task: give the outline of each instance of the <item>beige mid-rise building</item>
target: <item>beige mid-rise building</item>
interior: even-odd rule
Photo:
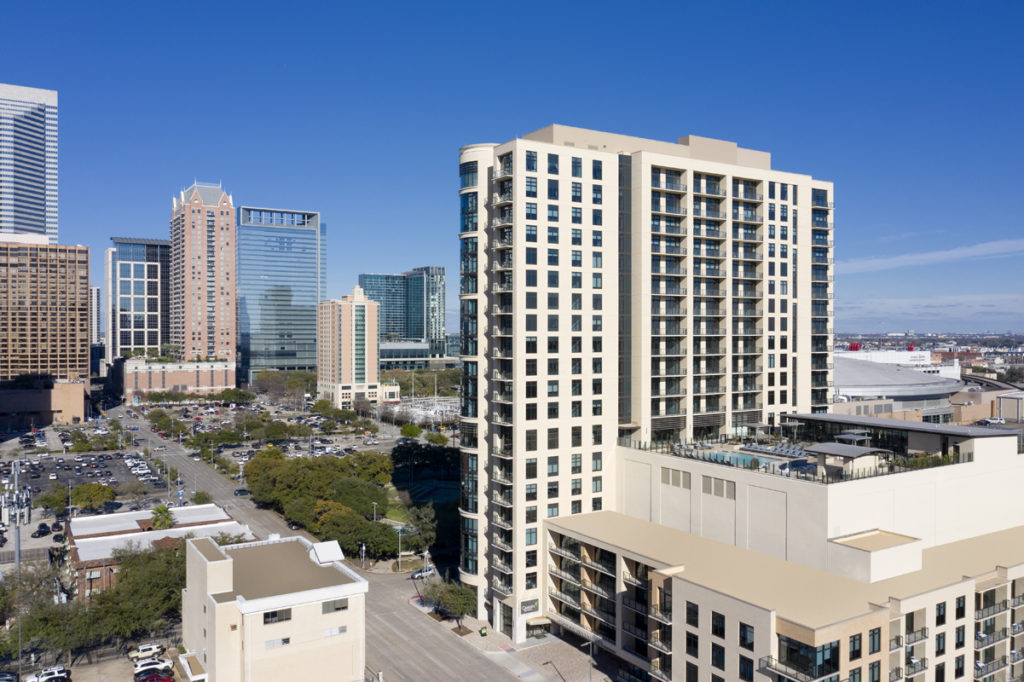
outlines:
[[[379,350],[378,329],[380,303],[367,298],[361,286],[354,286],[351,294],[340,299],[321,301],[318,307],[317,364],[318,396],[332,401],[335,406],[348,409],[359,403],[377,404],[385,400],[379,379]]]
[[[555,125],[502,144],[469,145],[460,152],[461,321],[463,374],[461,444],[463,449],[462,580],[478,588],[480,613],[519,642],[528,634],[528,622],[541,595],[538,527],[543,519],[616,507],[616,438],[638,443],[714,441],[780,425],[783,413],[827,411],[830,402],[832,333],[832,184],[772,168],[770,154],[738,147],[735,143],[690,136],[673,143]]]
[[[283,680],[334,680],[339,682],[363,680],[365,660],[365,604],[368,582],[344,564],[341,550],[336,541],[313,543],[300,536],[221,546],[209,538],[188,539],[186,547],[187,584],[182,596],[184,652],[179,659],[190,679],[203,679],[207,682],[279,682]]]
[[[170,343],[177,347],[175,355],[183,360],[216,359],[234,362],[236,358],[236,254],[234,210],[231,197],[218,185],[195,183],[172,200],[172,214],[170,224]]]

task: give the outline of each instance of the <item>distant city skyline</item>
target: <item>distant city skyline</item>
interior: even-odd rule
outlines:
[[[925,15],[908,6],[888,7],[885,23],[861,6],[747,6],[737,13],[712,5],[660,7],[657,22],[645,11],[580,13],[573,5],[549,7],[543,27],[527,12],[511,15],[501,7],[417,8],[396,19],[385,7],[303,7],[284,14],[254,7],[213,6],[204,10],[207,20],[237,27],[216,42],[183,35],[158,7],[132,6],[122,12],[96,14],[86,6],[63,5],[58,13],[29,3],[7,7],[4,18],[12,25],[47,25],[49,50],[40,55],[32,32],[11,32],[0,47],[0,82],[56,90],[60,98],[60,242],[90,245],[98,255],[114,235],[166,239],[167,193],[183,189],[190,179],[225,183],[239,203],[315,207],[333,228],[328,252],[327,297],[348,293],[360,272],[400,272],[428,262],[456,271],[458,207],[452,204],[452,151],[465,140],[498,140],[556,123],[669,140],[692,134],[735,141],[744,147],[771,151],[773,168],[814,170],[836,182],[836,331],[936,331],[1024,330],[1021,258],[1018,158],[1024,147],[1016,119],[1024,94],[1012,87],[1024,50],[1014,31],[1024,13],[1020,4],[1000,3],[996,22],[988,12],[940,2]],[[466,84],[494,81],[493,63],[465,59],[465,26],[496,25],[548,48],[519,51],[515,69],[500,82],[499,109],[480,117],[481,91]],[[712,61],[681,60],[676,67],[689,85],[666,87],[666,70],[647,48],[672,43],[680,24],[729,27],[730,49],[722,53],[716,31],[687,34],[688,54],[717,54]],[[193,86],[198,106],[168,106],[170,85],[190,73],[219,74]],[[285,51],[251,51],[247,40],[272,25],[278,34],[305,36]],[[388,24],[387,58],[351,67],[381,48],[379,36],[364,27]],[[447,290],[447,328],[455,329],[458,286]],[[617,50],[596,50],[589,35],[615,34]],[[102,284],[102,258],[93,257],[91,283]],[[966,213],[952,197],[978,197]],[[292,102],[312,97],[316,106],[292,106]],[[267,94],[254,107],[253,93]],[[556,27],[576,25],[571,35]]]

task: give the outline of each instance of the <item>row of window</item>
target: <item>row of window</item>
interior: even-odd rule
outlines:
[[[553,175],[559,174],[560,159],[558,154],[549,153],[547,156],[547,173]],[[527,151],[525,157],[527,172],[538,172],[538,157],[537,152],[531,151]],[[583,161],[581,157],[571,157],[571,173],[572,177],[583,178]],[[601,180],[603,177],[603,163],[599,160],[593,160],[591,166],[591,176],[593,180]],[[504,157],[498,162],[505,163],[505,159],[510,157]]]
[[[525,193],[528,198],[538,198],[538,182],[536,177],[528,176],[525,179]],[[558,200],[560,195],[559,188],[559,182],[556,178],[547,180],[547,198],[550,200]],[[583,188],[582,183],[571,182],[571,200],[574,202],[582,202]],[[603,204],[603,187],[599,184],[593,184],[591,193],[592,203],[597,204]]]
[[[555,226],[547,226],[547,243],[559,243],[559,227]],[[525,230],[525,237],[527,242],[537,242],[537,225],[526,225]],[[571,245],[583,245],[583,236],[582,229],[576,228],[571,228]],[[591,239],[593,247],[600,247],[603,245],[603,233],[599,230],[593,230]]]
[[[559,266],[559,249],[550,247],[547,251],[547,264],[550,266]],[[583,260],[582,251],[578,250],[571,250],[571,267],[583,267]],[[537,264],[538,250],[536,247],[526,247],[526,264]],[[603,256],[601,251],[596,251],[591,254],[592,267],[597,268],[603,267]]]
[[[525,418],[528,422],[537,420],[538,411],[536,403],[528,403],[525,407]],[[547,419],[555,419],[559,418],[559,403],[553,402],[547,404]],[[603,401],[599,399],[592,401],[590,414],[593,416],[599,416],[603,414]],[[575,418],[582,417],[582,401],[572,401],[571,406],[570,417]]]
[[[525,271],[525,286],[532,287],[538,286],[537,270],[529,269]],[[583,278],[583,273],[579,272],[572,272],[570,275],[572,289],[578,289],[582,288]],[[560,278],[558,271],[547,271],[547,287],[558,287]],[[603,287],[603,278],[602,273],[592,273],[592,288],[599,289]]]
[[[533,452],[538,450],[538,429],[526,429],[525,434],[525,451]],[[583,447],[582,427],[573,425],[570,429],[570,448]],[[559,428],[549,428],[547,432],[547,449],[557,449],[559,445]],[[601,445],[603,441],[603,430],[602,425],[591,425],[591,445]]]
[[[538,205],[534,202],[526,202],[525,207],[525,220],[538,220]],[[549,204],[547,207],[547,222],[558,222],[560,214],[559,205]],[[592,225],[599,226],[603,225],[603,209],[592,209],[591,214],[591,221]],[[572,207],[570,212],[571,216],[571,222],[574,224],[583,224],[583,218],[582,208]]]

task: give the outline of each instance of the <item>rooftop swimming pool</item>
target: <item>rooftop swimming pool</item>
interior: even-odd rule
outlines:
[[[738,467],[749,468],[752,466],[752,462],[756,459],[760,467],[766,464],[778,464],[788,460],[757,454],[752,454],[723,451],[697,455],[697,458],[731,464]]]

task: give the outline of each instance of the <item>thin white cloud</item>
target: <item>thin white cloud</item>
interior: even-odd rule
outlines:
[[[939,295],[927,297],[884,298],[861,299],[849,302],[836,302],[836,320],[844,322],[879,320],[897,321],[946,320],[981,322],[1004,322],[1009,318],[1019,323],[1024,315],[1024,297],[1017,294],[995,294],[982,294]]]
[[[1024,254],[1024,239],[1010,239],[993,241],[938,251],[921,252],[874,258],[856,259],[837,263],[836,269],[838,274],[850,274],[888,270],[950,262]]]

